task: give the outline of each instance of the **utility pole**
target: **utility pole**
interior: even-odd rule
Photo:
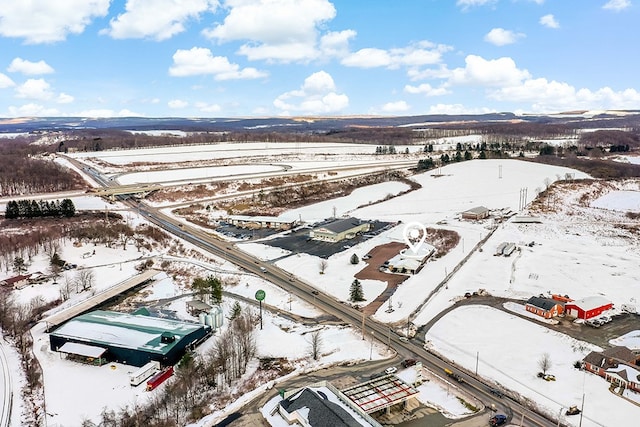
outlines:
[[[475,374],[476,376],[477,378],[478,373],[478,369],[479,355],[479,351],[477,351],[476,356]]]

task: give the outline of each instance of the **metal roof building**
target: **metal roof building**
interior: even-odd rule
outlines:
[[[409,399],[416,396],[419,392],[413,387],[394,375],[390,374],[370,380],[370,381],[342,390],[342,393],[368,414],[385,409],[400,403],[404,403]]]
[[[157,361],[164,365],[173,365],[182,357],[187,348],[207,337],[212,330],[209,326],[141,315],[96,310],[76,317],[68,321],[50,334],[50,346],[53,351],[61,351],[67,343],[85,344],[81,348],[89,350],[107,349],[103,356],[108,360],[136,366],[142,366],[152,360]],[[93,351],[85,351],[78,356],[92,357]]]

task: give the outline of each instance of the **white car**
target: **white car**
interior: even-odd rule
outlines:
[[[397,372],[397,368],[394,366],[387,368],[385,371],[386,374],[395,374],[393,373]]]

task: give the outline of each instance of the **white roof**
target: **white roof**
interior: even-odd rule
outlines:
[[[106,351],[106,349],[101,347],[71,342],[67,342],[58,349],[59,352],[78,355],[88,357],[98,358],[102,356]]]
[[[592,296],[581,299],[566,304],[569,305],[574,305],[580,308],[585,311],[587,311],[606,305],[610,304],[611,302],[605,298],[601,296]]]

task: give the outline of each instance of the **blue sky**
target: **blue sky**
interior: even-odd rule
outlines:
[[[550,113],[575,110],[640,109],[640,81],[637,77],[640,58],[640,5],[629,0],[169,0],[0,0],[0,117],[47,116],[83,116],[212,117],[470,114],[501,111],[521,113]]]

